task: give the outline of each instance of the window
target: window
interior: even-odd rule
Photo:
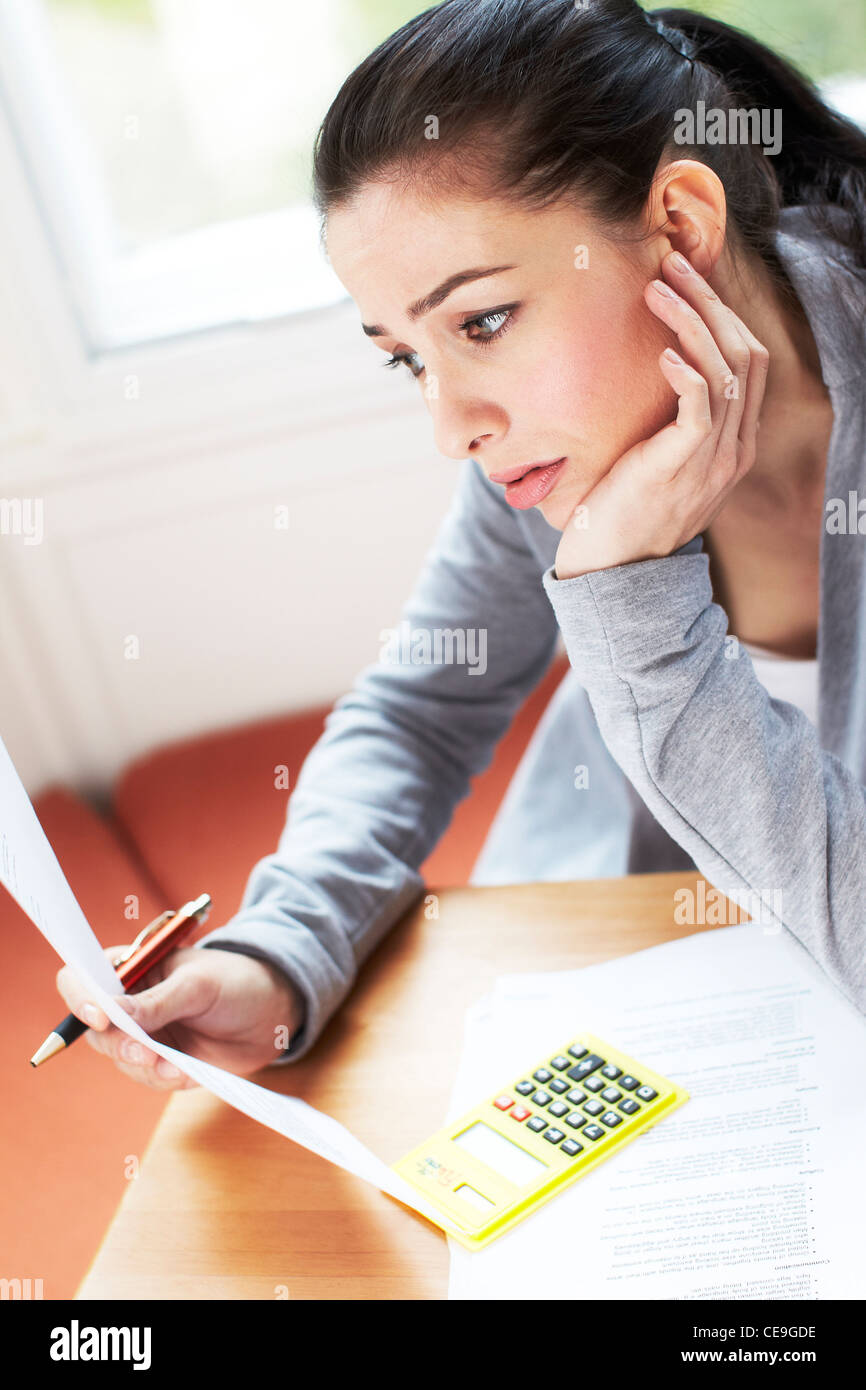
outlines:
[[[414,0],[317,0],[312,4],[279,0],[0,0],[0,78],[5,104],[91,354],[220,325],[271,318],[335,302],[346,295],[318,247],[318,222],[309,200],[310,160],[315,131],[346,73],[387,34],[420,9]]]

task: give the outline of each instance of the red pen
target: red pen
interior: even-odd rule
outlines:
[[[205,920],[212,904],[209,895],[203,894],[176,910],[167,910],[144,928],[122,955],[112,961],[125,992],[132,992],[134,986],[166,955],[173,950],[197,923]],[[87,1025],[71,1013],[51,1032],[31,1059],[31,1065],[35,1067],[65,1048],[88,1029]]]

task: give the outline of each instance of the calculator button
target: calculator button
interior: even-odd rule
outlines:
[[[583,1107],[587,1114],[595,1117],[602,1113],[605,1108],[598,1100],[590,1100],[585,1103]]]
[[[589,1077],[583,1084],[588,1091],[595,1093],[601,1091],[603,1088],[603,1083],[599,1077]]]
[[[576,1044],[568,1048],[568,1052],[570,1056],[576,1059],[579,1059],[586,1056],[587,1052],[587,1048],[578,1044]]]
[[[640,1107],[635,1100],[629,1098],[623,1101],[618,1108],[626,1114],[630,1115],[640,1110]]]
[[[576,1105],[581,1104],[589,1098],[583,1092],[577,1089],[573,1089],[567,1093],[566,1098],[571,1103]]]
[[[558,1094],[562,1094],[568,1090],[568,1084],[561,1077],[555,1077],[549,1084],[549,1089]]]
[[[536,1116],[528,1121],[528,1128],[537,1132],[538,1132],[546,1128],[546,1121],[540,1117]]]
[[[584,1146],[571,1139],[567,1139],[562,1145],[561,1152],[568,1154],[569,1156],[573,1156],[583,1151]]]
[[[565,1136],[563,1131],[552,1127],[549,1127],[544,1134],[545,1139],[554,1144],[558,1144]]]
[[[611,1086],[605,1088],[601,1093],[604,1099],[610,1104],[616,1103],[618,1101],[622,1098],[622,1092],[615,1087]]]
[[[526,1105],[517,1104],[512,1107],[509,1113],[511,1118],[519,1122],[524,1120],[532,1113]]]
[[[622,1123],[622,1116],[612,1111],[607,1111],[602,1117],[602,1123],[606,1125],[610,1128],[615,1128],[618,1124]]]
[[[495,1099],[493,1103],[495,1107],[501,1110],[507,1110],[514,1104],[513,1097],[506,1095],[501,1095]]]
[[[560,1054],[552,1059],[550,1065],[555,1069],[560,1071],[564,1070],[570,1065],[569,1058]]]
[[[523,1080],[516,1084],[515,1090],[522,1095],[529,1095],[535,1088],[532,1082],[528,1080]]]
[[[549,1104],[552,1099],[551,1095],[545,1091],[540,1089],[535,1092],[531,1098],[534,1104],[541,1106]]]
[[[634,1091],[639,1084],[638,1080],[629,1074],[625,1074],[620,1078],[619,1083],[623,1090]]]
[[[591,1073],[604,1064],[604,1059],[593,1053],[583,1057],[575,1066],[571,1067],[567,1073],[570,1080],[577,1081],[581,1081]]]
[[[574,1111],[566,1117],[565,1123],[575,1129],[583,1127],[587,1122],[586,1117],[575,1111]]]
[[[583,1132],[585,1136],[595,1141],[603,1137],[608,1131],[602,1129],[596,1124],[587,1125]]]
[[[656,1098],[658,1093],[653,1088],[648,1085],[642,1085],[636,1090],[636,1095],[643,1101],[648,1102]]]
[[[621,1069],[617,1067],[612,1063],[607,1063],[602,1070],[602,1074],[609,1079],[615,1080],[622,1074]]]
[[[533,1073],[534,1078],[537,1082],[544,1083],[550,1080],[552,1076],[552,1072],[545,1068],[540,1068]]]
[[[549,1112],[548,1113],[558,1118],[567,1115],[569,1112],[569,1107],[560,1101],[555,1101],[549,1108]]]

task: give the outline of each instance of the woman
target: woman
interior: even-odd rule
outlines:
[[[476,877],[557,877],[695,866],[729,896],[743,896],[768,930],[791,930],[855,1006],[866,1011],[862,905],[866,898],[866,579],[856,500],[866,457],[866,136],[827,107],[789,65],[741,32],[683,9],[645,14],[630,0],[576,6],[563,0],[447,0],[394,33],[348,78],[324,120],[315,149],[314,184],[331,262],[359,308],[365,333],[422,387],[441,453],[467,461],[454,503],[403,616],[411,634],[483,635],[485,663],[386,659],[363,673],[335,707],[299,778],[278,850],[255,867],[236,918],[169,960],[158,983],[123,1004],[170,1044],[240,1073],[277,1059],[303,1058],[351,987],[360,964],[424,888],[418,870],[519,705],[547,670],[561,631],[572,666],[516,780]],[[125,1062],[117,1029],[96,1026],[87,1037],[139,1081],[182,1087],[145,1053]],[[62,970],[59,986],[76,1014],[85,1007],[81,992]]]

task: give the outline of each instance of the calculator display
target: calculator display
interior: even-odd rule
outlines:
[[[454,1143],[467,1150],[501,1176],[521,1187],[536,1178],[550,1166],[482,1122],[477,1122],[453,1138]]]

